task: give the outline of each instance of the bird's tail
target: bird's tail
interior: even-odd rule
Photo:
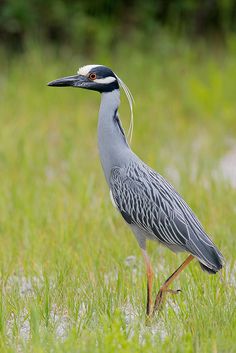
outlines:
[[[205,255],[203,259],[202,258],[200,259],[198,258],[200,266],[201,266],[202,270],[207,272],[210,274],[215,274],[222,269],[224,261],[223,255],[220,252],[215,246],[211,246],[206,250],[205,248]]]
[[[190,252],[199,260],[200,265],[202,269],[210,274],[214,274],[221,270],[223,266],[224,262],[224,258],[220,251],[218,249],[210,239],[205,235],[203,239],[200,237],[196,236],[195,240],[190,242],[190,244],[188,244]]]
[[[223,266],[219,267],[219,269],[213,269],[208,267],[204,264],[199,261],[200,266],[202,270],[209,273],[210,274],[216,274],[222,267]]]

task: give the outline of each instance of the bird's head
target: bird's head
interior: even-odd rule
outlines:
[[[101,65],[87,65],[82,67],[78,70],[77,75],[60,78],[47,84],[50,86],[63,87],[67,86],[76,87],[97,91],[101,93],[110,92],[114,90],[119,88],[119,78],[115,75],[111,69],[105,66]]]
[[[101,65],[87,65],[80,68],[75,76],[69,76],[57,79],[48,83],[48,86],[63,87],[69,86],[82,88],[99,92],[104,93],[112,92],[122,87],[127,97],[129,103],[131,114],[131,121],[129,130],[130,140],[132,136],[133,124],[133,97],[129,89],[123,81],[109,68],[105,66]]]

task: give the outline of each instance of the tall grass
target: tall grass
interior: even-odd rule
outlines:
[[[229,153],[235,156],[236,136],[236,104],[235,93],[236,71],[236,52],[233,40],[225,51],[191,45],[181,41],[174,45],[164,39],[162,43],[155,44],[151,51],[132,50],[124,45],[114,53],[98,52],[96,57],[87,58],[62,50],[57,53],[47,48],[30,48],[26,54],[9,58],[5,53],[1,55],[0,91],[0,259],[1,281],[0,304],[0,352],[6,352],[202,352],[236,352],[235,277],[236,190],[231,183],[233,175],[223,175],[222,162]],[[142,258],[135,239],[111,204],[99,161],[96,143],[97,115],[100,97],[95,93],[74,89],[54,89],[47,87],[46,83],[61,76],[73,74],[79,66],[92,62],[110,65],[129,86],[135,97],[135,127],[132,147],[136,153],[171,182],[191,206],[226,258],[226,265],[221,276],[209,276],[202,272],[196,262],[190,265],[174,285],[183,290],[179,296],[169,298],[163,311],[147,327],[145,320],[146,279]],[[154,243],[149,243],[149,251],[155,270],[154,295],[165,278],[183,261],[185,255],[176,255]],[[122,96],[121,116],[126,127],[129,123],[128,105]],[[233,171],[233,162],[228,169]]]

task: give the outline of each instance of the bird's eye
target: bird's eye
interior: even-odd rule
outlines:
[[[88,77],[89,77],[90,80],[95,80],[96,78],[96,74],[94,73],[90,73]]]

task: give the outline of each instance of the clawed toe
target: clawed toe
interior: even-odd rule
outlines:
[[[178,294],[179,293],[183,291],[180,289],[175,290],[169,289],[165,290],[165,291],[172,294]]]
[[[157,310],[158,312],[162,307],[167,293],[176,294],[177,294],[183,291],[179,290],[181,289],[176,290],[168,289],[160,289],[156,297],[156,298],[152,314],[153,316]]]

